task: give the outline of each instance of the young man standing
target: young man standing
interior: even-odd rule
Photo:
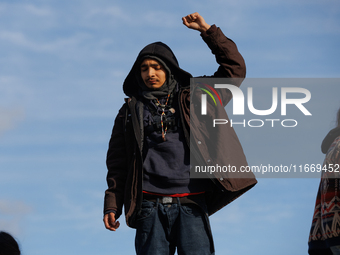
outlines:
[[[189,139],[190,127],[190,74],[179,67],[176,57],[168,46],[159,41],[146,46],[139,54],[123,85],[123,89],[128,98],[116,117],[107,155],[108,172],[107,176],[108,188],[105,193],[104,212],[104,223],[106,228],[113,231],[117,230],[120,224],[117,220],[124,206],[127,225],[136,229],[135,245],[137,254],[174,254],[177,247],[178,254],[214,254],[214,246],[208,216],[220,209],[255,185],[257,181],[253,177],[241,179],[190,179],[190,143]],[[182,18],[183,24],[187,27],[201,32],[201,36],[215,56],[219,66],[213,77],[245,78],[245,63],[233,41],[229,40],[216,25],[209,26],[197,12]],[[230,157],[238,164],[247,164],[243,151],[234,132],[230,131],[226,152],[231,151],[237,157]],[[221,97],[227,103],[232,96],[229,91],[221,93]],[[209,154],[207,148],[201,146],[199,151]]]

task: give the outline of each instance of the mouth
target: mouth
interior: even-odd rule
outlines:
[[[155,79],[148,79],[147,82],[148,83],[152,85],[157,83],[158,81]]]

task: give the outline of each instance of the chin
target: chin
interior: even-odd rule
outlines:
[[[156,85],[148,85],[147,87],[151,89],[156,90],[160,88],[162,86]]]

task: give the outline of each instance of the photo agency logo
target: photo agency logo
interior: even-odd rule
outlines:
[[[204,94],[202,92],[201,99],[201,114],[203,115],[207,115],[207,95],[211,96],[210,97],[213,101],[216,107],[217,105],[217,103],[214,96],[215,95],[219,101],[220,104],[223,108],[223,104],[221,99],[219,95],[215,89],[209,85],[204,83],[198,82],[198,89],[202,90],[204,92],[208,94]]]
[[[260,127],[269,126],[274,127],[279,125],[286,128],[291,127],[296,127],[298,124],[298,120],[294,118],[289,118],[287,108],[289,108],[291,113],[301,112],[305,116],[312,116],[311,112],[307,109],[306,104],[311,100],[311,94],[308,89],[301,87],[289,87],[261,86],[261,89],[266,91],[266,96],[261,95],[257,98],[253,92],[260,88],[253,89],[252,82],[250,82],[246,88],[246,94],[238,87],[237,83],[242,83],[243,79],[210,79],[205,82],[197,81],[196,80],[197,88],[202,90],[201,99],[201,116],[209,115],[208,110],[208,101],[207,96],[208,94],[216,107],[217,105],[215,96],[223,107],[221,95],[227,95],[228,94],[232,96],[232,116],[238,118],[217,118],[212,113],[212,126],[215,127],[218,125],[229,125],[232,127],[236,125],[246,127]],[[260,102],[264,101],[267,103],[271,101],[271,106],[261,109],[254,106],[254,102]],[[252,113],[252,118],[245,118],[246,114],[246,110],[250,113],[246,115],[248,116]],[[271,91],[271,96],[268,96],[268,91]],[[278,119],[278,113],[280,114]]]

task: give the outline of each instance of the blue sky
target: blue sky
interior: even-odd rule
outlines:
[[[202,1],[128,1],[88,0],[52,1],[48,0],[14,1],[0,0],[0,229],[10,232],[17,238],[25,255],[53,254],[133,254],[134,230],[127,228],[122,217],[122,227],[114,233],[105,230],[102,221],[103,194],[106,187],[105,178],[106,174],[105,157],[114,118],[123,102],[122,83],[141,48],[154,41],[164,41],[174,50],[182,68],[196,75],[211,75],[217,67],[213,56],[196,31],[190,30],[182,25],[181,17],[197,10],[210,25],[214,23],[236,42],[247,63],[247,78],[339,78],[340,3],[334,0],[318,1],[303,0],[253,1],[249,0],[233,1],[220,0]],[[260,178],[257,186],[242,197],[211,217],[211,221],[217,254],[248,254],[255,250],[262,254],[307,254],[307,241],[319,178]],[[283,158],[287,163],[292,158],[308,163],[321,163],[323,159],[320,149],[321,140],[335,124],[335,113],[339,106],[339,86],[321,82],[310,106],[315,114],[305,129],[288,131],[285,137],[281,129],[268,133],[236,128],[250,163]],[[308,152],[300,149],[303,143]]]

